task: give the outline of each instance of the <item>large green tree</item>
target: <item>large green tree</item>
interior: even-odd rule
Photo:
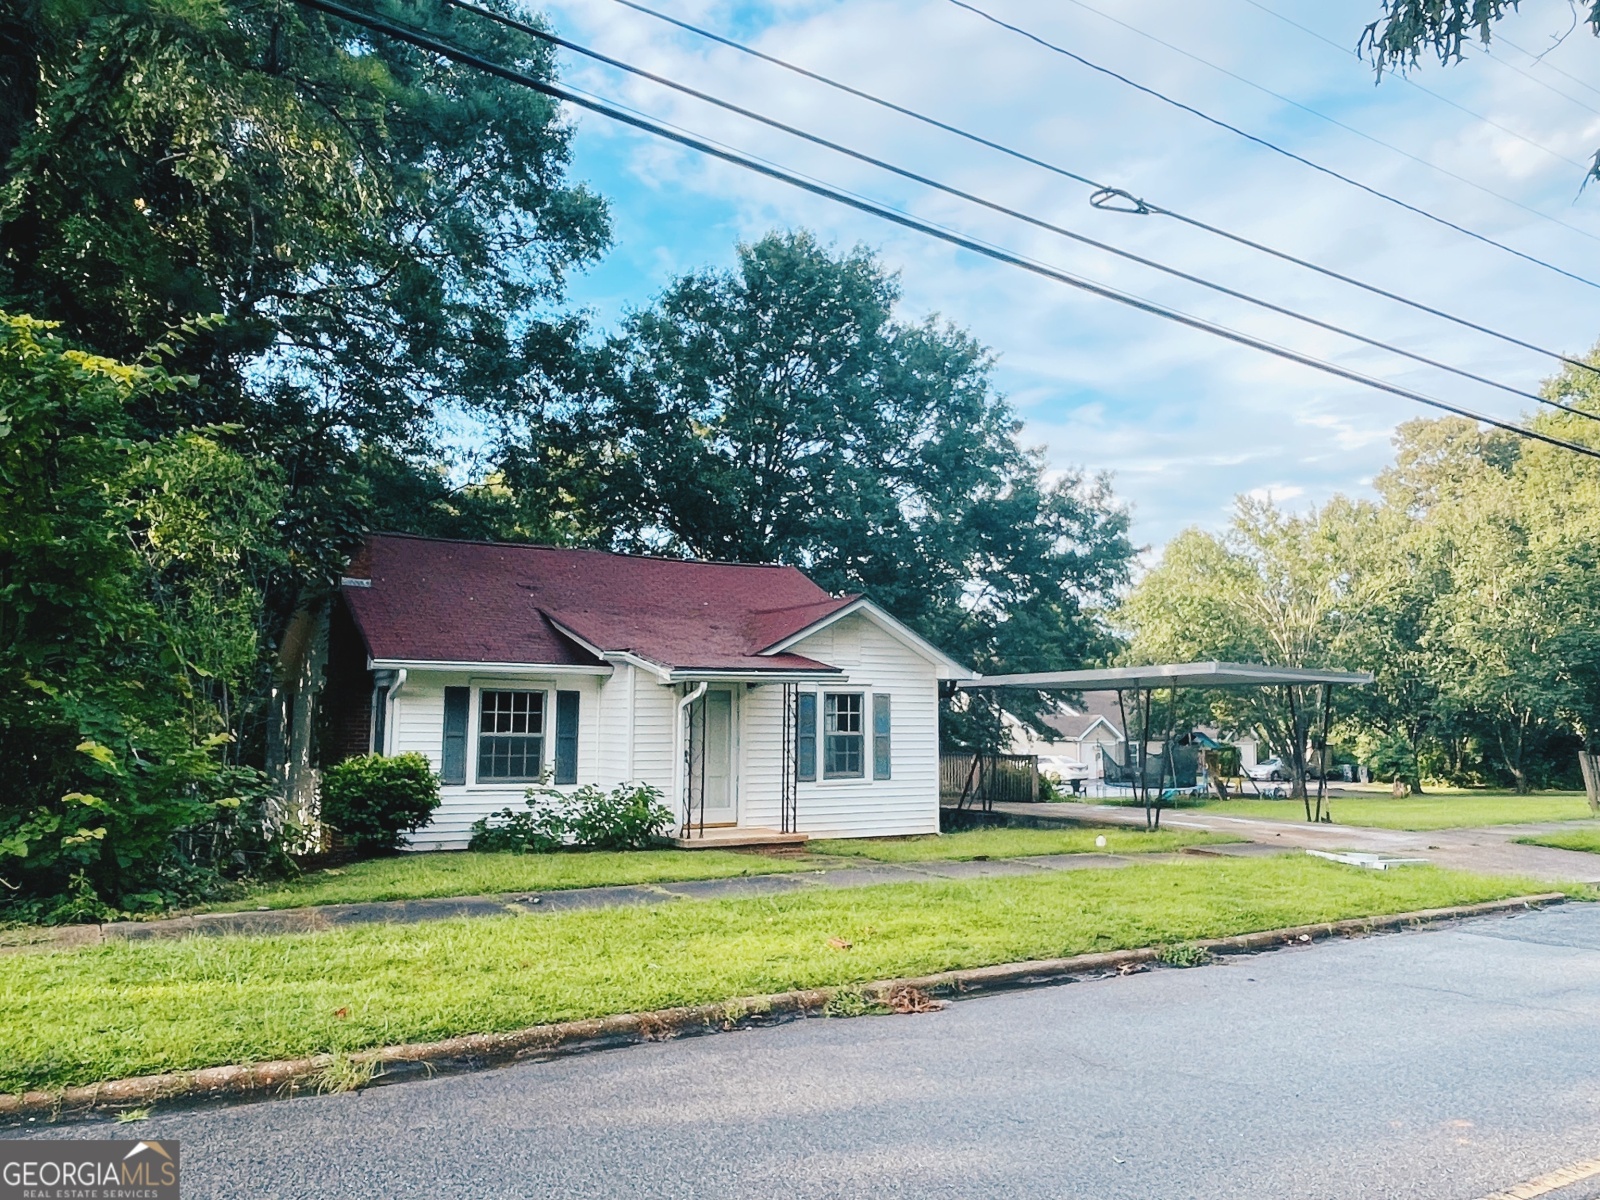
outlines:
[[[254,577],[282,551],[265,516],[278,508],[282,477],[197,430],[158,438],[142,435],[132,411],[193,383],[150,365],[127,365],[69,348],[38,321],[0,314],[0,780],[0,902],[25,902],[44,915],[97,916],[103,907],[149,907],[188,893],[184,874],[215,865],[224,848],[218,822],[254,796],[258,774],[239,768],[227,717],[230,699],[249,683],[255,666],[260,606]],[[171,835],[186,828],[197,833],[188,856],[177,855]],[[65,908],[50,900],[71,893]]]
[[[608,237],[603,203],[567,178],[571,131],[549,99],[315,13],[287,0],[22,0],[0,17],[0,207],[0,307],[55,321],[67,342],[121,361],[136,361],[180,324],[190,333],[169,348],[168,369],[194,377],[192,388],[134,393],[128,413],[135,433],[156,439],[193,429],[273,471],[283,488],[268,522],[286,550],[248,589],[262,610],[248,621],[259,661],[242,688],[215,695],[248,756],[260,761],[272,739],[270,658],[294,608],[324,583],[369,523],[403,525],[419,510],[453,521],[436,445],[440,414],[481,409],[515,386],[544,324],[557,321],[565,276],[598,254]],[[539,76],[552,74],[548,49],[534,40],[422,0],[380,0],[376,12],[439,30],[455,42]],[[172,559],[160,570],[181,577],[190,567]]]
[[[832,252],[806,233],[786,233],[740,247],[735,269],[686,275],[589,355],[587,370],[526,401],[516,438],[507,446],[505,479],[544,498],[534,508],[584,514],[584,537],[615,546],[736,560],[794,562],[831,590],[864,590],[920,631],[981,670],[1077,666],[1113,648],[1097,612],[1125,580],[1133,552],[1124,513],[1103,479],[1047,470],[1041,454],[1021,446],[1019,419],[991,385],[992,356],[966,333],[938,321],[897,319],[898,284],[868,249]],[[955,719],[947,733],[965,740],[999,737],[992,711],[984,721]]]

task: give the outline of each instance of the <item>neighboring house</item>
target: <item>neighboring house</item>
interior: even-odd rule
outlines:
[[[1123,715],[1115,692],[1084,692],[1080,701],[1063,705],[1061,710],[1043,719],[1053,734],[1045,738],[1009,716],[1010,753],[1038,756],[1040,771],[1064,780],[1076,778],[1094,782],[1105,778],[1101,747],[1121,761],[1124,756]],[[1201,726],[1195,731],[1217,740],[1227,740],[1239,748],[1243,768],[1256,766],[1258,751],[1256,739],[1250,735],[1225,738],[1215,727]],[[1159,744],[1152,742],[1151,752],[1158,752]]]
[[[329,626],[323,734],[328,761],[365,751],[424,753],[443,778],[442,802],[431,823],[410,838],[413,848],[463,848],[476,820],[520,802],[528,786],[544,776],[560,787],[642,781],[660,788],[686,836],[736,837],[774,831],[841,838],[938,832],[938,683],[971,673],[863,596],[832,596],[793,567],[690,561],[546,547],[376,535],[349,565]]]
[[[1116,693],[1088,692],[1078,702],[1063,705],[1061,710],[1044,718],[1052,736],[1044,737],[1008,716],[1011,733],[1010,752],[1038,756],[1040,770],[1059,779],[1100,780],[1104,774],[1099,747],[1103,745],[1120,759],[1124,737]]]

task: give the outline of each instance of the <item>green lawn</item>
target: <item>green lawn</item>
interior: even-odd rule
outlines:
[[[1326,803],[1335,823],[1417,831],[1449,828],[1587,819],[1592,815],[1582,792],[1552,792],[1529,796],[1508,794],[1460,793],[1399,798],[1373,797],[1330,797]],[[1300,800],[1249,800],[1211,801],[1191,811],[1304,822],[1304,805]]]
[[[824,840],[810,843],[808,849],[819,854],[865,858],[887,862],[908,862],[938,860],[1002,859],[1026,856],[1094,852],[1118,854],[1173,851],[1184,846],[1234,842],[1244,840],[1232,836],[1183,831],[1150,833],[1143,830],[1100,828],[1035,829],[1002,827],[977,829],[942,835],[878,839]],[[1104,837],[1106,846],[1096,846],[1096,837]]]
[[[1516,839],[1519,844],[1537,845],[1593,853],[1600,853],[1600,827],[1590,827],[1567,832],[1538,835]]]
[[[1550,889],[1546,884],[1417,867],[1380,874],[1304,857],[1254,860],[1209,859],[956,883],[890,885],[757,899],[576,912],[549,916],[469,919],[266,937],[199,937],[0,956],[0,1089],[50,1087],[162,1071],[513,1029],[538,1023],[1005,962],[1188,940],[1354,916],[1414,910]]]
[[[312,872],[295,881],[261,887],[243,898],[190,911],[229,911],[374,901],[498,894],[598,886],[673,882],[815,869],[817,864],[805,860],[726,851],[654,850],[650,851],[531,854],[449,852],[403,855]],[[1181,845],[1233,839],[1209,834],[1148,835],[1141,831],[993,829],[907,839],[866,839],[813,842],[808,848],[829,856],[858,856],[890,861],[1016,857],[1023,855],[1093,851],[1096,834],[1106,834],[1111,852],[1172,850]]]
[[[529,854],[462,852],[419,853],[365,861],[338,868],[311,872],[294,881],[261,887],[242,899],[207,907],[204,911],[230,911],[265,907],[275,909],[325,904],[493,894],[612,885],[637,884],[791,872],[813,866],[802,861],[726,851],[670,850]]]

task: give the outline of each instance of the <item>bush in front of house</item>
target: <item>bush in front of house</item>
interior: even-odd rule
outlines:
[[[570,793],[548,786],[528,788],[523,812],[507,808],[473,824],[469,850],[545,853],[563,849],[632,850],[649,848],[671,825],[674,818],[658,788],[642,783],[627,783],[608,792],[595,785],[585,785]]]
[[[369,754],[338,763],[324,770],[320,787],[321,821],[341,835],[346,846],[359,855],[391,854],[399,849],[403,836],[425,825],[440,802],[439,781],[426,758],[417,752],[391,756]]]

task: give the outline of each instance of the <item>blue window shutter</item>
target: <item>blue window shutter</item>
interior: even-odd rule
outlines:
[[[440,776],[443,784],[464,784],[466,780],[466,761],[467,733],[470,698],[470,689],[466,687],[445,687],[444,692],[444,710],[443,739]]]
[[[796,720],[796,778],[800,780],[816,780],[817,739],[817,695],[810,692],[799,692],[796,698],[797,707]]]
[[[577,783],[578,763],[578,735],[580,704],[580,694],[576,691],[558,691],[556,695],[556,742],[554,772],[554,783],[559,784],[573,784]]]
[[[873,698],[873,777],[879,779],[891,778],[891,711],[889,694],[875,694]]]

